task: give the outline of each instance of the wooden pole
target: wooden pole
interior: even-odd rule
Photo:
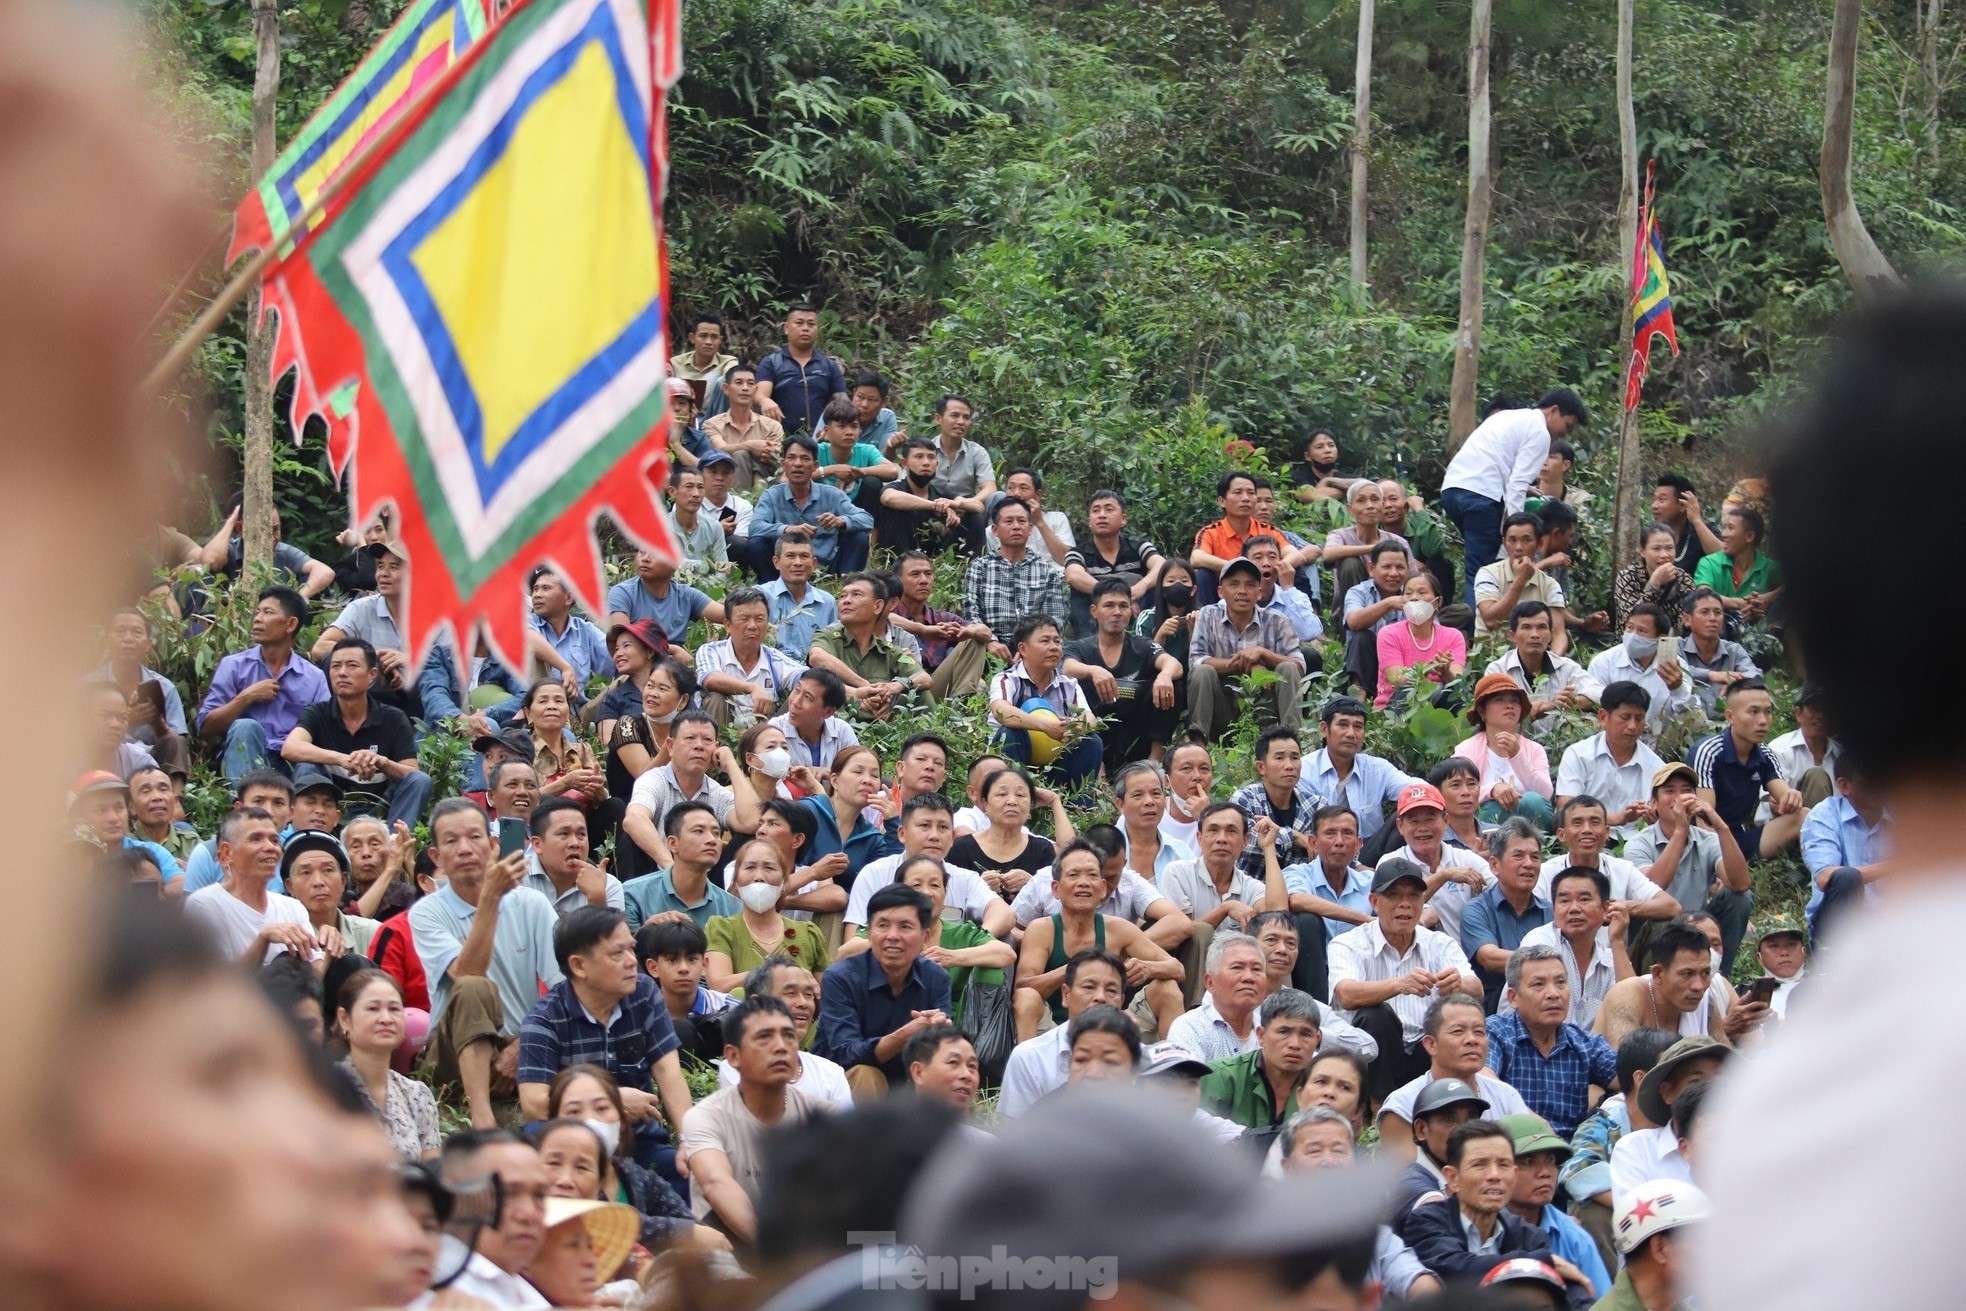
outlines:
[[[260,322],[260,290],[255,279],[247,303],[242,470],[242,533],[247,577],[255,565],[271,565],[275,541],[272,454],[274,422],[270,363],[273,345],[271,331]],[[279,81],[279,33],[277,0],[251,0],[257,66],[252,97],[252,177],[256,186],[271,167],[277,154],[276,104]]]
[[[1370,131],[1370,109],[1375,11],[1375,0],[1361,0],[1355,67],[1355,121],[1352,145],[1350,210],[1350,274],[1354,289],[1362,295],[1368,280],[1367,213]]]
[[[1616,75],[1622,177],[1617,216],[1623,276],[1619,304],[1622,319],[1618,360],[1628,368],[1635,334],[1629,288],[1637,251],[1637,185],[1638,155],[1633,97],[1633,50],[1634,0],[1618,0]],[[1614,574],[1637,558],[1639,545],[1640,439],[1636,410],[1624,410],[1621,390],[1616,490],[1615,495]]]
[[[1478,424],[1477,392],[1485,282],[1485,250],[1492,199],[1489,72],[1492,29],[1492,0],[1473,0],[1469,47],[1469,186],[1460,274],[1460,300],[1450,394],[1448,448],[1455,451]]]

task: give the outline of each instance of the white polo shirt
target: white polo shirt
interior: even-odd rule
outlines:
[[[1005,904],[974,871],[945,863],[945,907],[959,908],[980,922],[991,905]],[[864,926],[867,922],[867,904],[874,892],[893,883],[900,865],[911,857],[904,853],[884,857],[868,863],[857,876],[842,918],[844,922]]]
[[[1600,853],[1598,869],[1606,875],[1611,887],[1611,900],[1646,902],[1664,890],[1631,862],[1607,853]],[[1544,861],[1541,874],[1534,890],[1534,896],[1546,902],[1551,902],[1551,886],[1554,876],[1574,863],[1567,852]]]
[[[1680,1152],[1676,1135],[1669,1126],[1626,1133],[1614,1146],[1610,1160],[1611,1189],[1614,1207],[1635,1188],[1649,1181],[1662,1179],[1694,1182],[1690,1165]]]
[[[1616,813],[1632,804],[1650,801],[1652,776],[1665,764],[1658,755],[1642,741],[1637,744],[1631,760],[1622,766],[1612,756],[1602,731],[1567,748],[1559,761],[1554,790],[1556,797],[1592,796],[1603,802],[1608,813]],[[1621,839],[1629,839],[1641,825],[1638,821],[1613,826],[1613,832]]]
[[[1489,1102],[1489,1108],[1482,1118],[1493,1120],[1511,1114],[1529,1113],[1529,1109],[1517,1090],[1497,1077],[1481,1070],[1474,1081],[1481,1096]],[[1388,1095],[1379,1112],[1381,1118],[1391,1115],[1410,1124],[1413,1117],[1413,1109],[1419,1095],[1435,1078],[1430,1071]]]
[[[1003,1116],[1016,1117],[1027,1112],[1045,1095],[1065,1085],[1069,1073],[1070,1053],[1068,1040],[1069,1024],[1061,1024],[1015,1046],[1007,1060],[997,1109]]]

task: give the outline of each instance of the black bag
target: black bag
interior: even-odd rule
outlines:
[[[998,983],[987,983],[980,980],[981,970],[972,970],[964,988],[961,1028],[971,1039],[977,1054],[982,1087],[996,1087],[1000,1085],[1008,1058],[1017,1041],[1012,994],[1014,985],[1009,977]]]

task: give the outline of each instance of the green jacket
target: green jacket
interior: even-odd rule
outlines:
[[[1201,1109],[1247,1128],[1268,1128],[1282,1122],[1298,1110],[1296,1089],[1292,1092],[1280,1115],[1274,1106],[1271,1086],[1262,1066],[1261,1048],[1213,1062],[1210,1073],[1200,1080]]]
[[[1593,1304],[1592,1311],[1645,1311],[1645,1306],[1632,1284],[1628,1270],[1620,1269],[1610,1292]],[[1683,1300],[1676,1305],[1675,1311],[1685,1311],[1688,1304]]]
[[[884,637],[873,638],[864,654],[845,632],[843,626],[837,624],[820,630],[812,640],[812,648],[823,651],[845,663],[854,673],[872,683],[905,682],[922,669],[919,661]]]

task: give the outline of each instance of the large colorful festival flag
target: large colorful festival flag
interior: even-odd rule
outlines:
[[[388,136],[345,176],[332,206],[265,277],[265,305],[279,320],[273,375],[296,367],[294,428],[315,414],[327,418],[335,463],[346,466],[353,522],[366,522],[384,503],[396,506],[410,568],[401,626],[415,660],[446,627],[463,655],[480,633],[508,663],[521,668],[526,648],[525,572],[551,562],[590,608],[600,602],[604,581],[592,527],[603,511],[644,546],[676,555],[665,517],[653,499],[666,447],[667,277],[659,210],[667,165],[660,106],[678,67],[679,0],[520,0],[388,129]]]
[[[440,77],[489,26],[485,0],[412,0],[367,56],[325,100],[238,207],[226,263],[228,267],[246,250],[265,248],[287,239],[322,189],[366,143],[386,128],[423,88]]]
[[[1632,283],[1633,344],[1626,379],[1625,410],[1630,411],[1638,407],[1642,381],[1649,371],[1649,351],[1654,336],[1663,336],[1673,356],[1679,354],[1663,240],[1654,209],[1654,162],[1648,161],[1646,184],[1640,210]]]

